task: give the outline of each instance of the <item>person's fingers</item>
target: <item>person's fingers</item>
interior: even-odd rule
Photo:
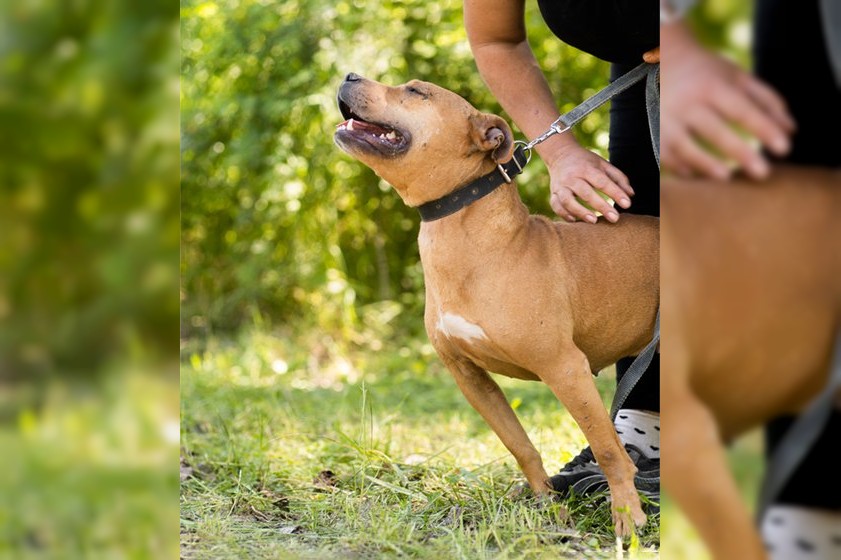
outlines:
[[[660,60],[660,48],[659,46],[654,49],[650,50],[643,54],[643,60],[650,64],[658,63]]]
[[[662,169],[666,172],[682,178],[691,178],[695,175],[690,168],[683,164],[673,160],[670,164],[663,163]]]
[[[572,223],[578,220],[575,216],[567,211],[563,202],[562,201],[566,195],[571,196],[573,195],[566,189],[561,189],[560,191],[550,193],[550,206],[557,215],[566,221]]]
[[[789,133],[793,133],[796,128],[796,123],[789,111],[785,99],[773,88],[764,82],[752,75],[747,74],[743,76],[743,85],[750,96],[758,103],[763,106],[768,113],[777,121],[777,123]]]
[[[609,197],[620,206],[626,208],[631,204],[630,198],[634,193],[626,174],[595,153],[582,149],[566,154],[565,158],[557,158],[550,164],[551,184],[550,206],[557,215],[567,220],[582,220],[592,224],[598,222],[597,213],[602,215],[613,223],[619,219],[618,209],[605,199],[598,191]]]
[[[730,178],[730,171],[725,163],[701,147],[696,140],[690,134],[686,134],[674,144],[675,155],[683,167],[707,177],[724,180]]]
[[[603,166],[603,170],[606,176],[622,190],[625,197],[634,195],[635,191],[632,187],[628,178],[623,172],[613,165],[605,161]],[[611,197],[615,200],[619,199],[611,194]]]
[[[695,136],[703,140],[715,150],[726,160],[732,160],[750,176],[754,178],[765,178],[769,171],[769,166],[765,159],[751,144],[750,140],[741,136],[730,126],[711,110],[705,107],[699,107],[687,115],[688,124]]]
[[[565,206],[568,212],[578,219],[594,225],[598,220],[595,214],[590,210],[581,204],[575,198],[569,200]]]
[[[672,119],[668,127],[664,127],[662,131],[661,144],[661,165],[664,169],[684,178],[688,178],[697,174],[693,171],[693,167],[686,160],[684,154],[686,150],[681,148],[684,144],[690,144],[695,142],[695,141],[683,120],[682,114],[679,118]]]
[[[770,114],[766,112],[758,105],[742,90],[734,88],[722,88],[719,94],[714,97],[716,109],[728,120],[743,128],[762,143],[776,153],[784,153],[788,151],[789,145],[788,133]]]
[[[680,175],[680,164],[677,157],[671,147],[671,144],[668,144],[661,142],[661,148],[660,159],[663,170],[672,172]]]
[[[619,217],[618,213],[609,202],[596,191],[592,182],[588,184],[582,182],[576,185],[576,194],[579,199],[587,203],[592,209],[595,212],[601,213],[608,221],[613,222],[618,221]]]
[[[685,165],[680,165],[673,169],[673,172],[679,176],[686,179],[693,178],[695,175],[689,167]]]
[[[672,172],[681,177],[686,178],[691,178],[695,176],[695,174],[690,167],[681,161],[678,162],[670,168],[669,168]]]
[[[563,219],[568,222],[575,222],[576,218],[566,210],[561,202],[560,197],[556,193],[552,193],[549,200],[551,208],[555,213],[557,215]]]
[[[603,171],[599,170],[591,174],[587,179],[591,185],[612,199],[623,208],[627,208],[632,204],[628,195],[613,178],[609,173],[610,168],[615,169],[612,165],[606,164]],[[606,216],[608,216],[608,211],[614,211],[609,203],[605,202],[610,209],[595,208]],[[626,181],[628,179],[622,174]],[[598,198],[603,199],[597,195]]]
[[[593,212],[585,207],[577,201],[573,192],[570,188],[563,187],[556,190],[553,194],[553,198],[556,198],[560,205],[561,211],[556,210],[556,213],[562,216],[566,215],[571,216],[576,220],[582,220],[591,223],[596,223],[597,219]]]

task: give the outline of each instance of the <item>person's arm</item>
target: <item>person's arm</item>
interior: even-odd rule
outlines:
[[[769,174],[769,164],[755,146],[757,142],[776,155],[784,155],[790,148],[789,135],[793,132],[795,124],[786,107],[784,99],[768,85],[730,61],[699,44],[684,21],[678,20],[661,24],[661,163],[665,169],[683,176],[699,175],[722,179],[729,177],[733,165],[742,169],[752,178],[761,179]]]
[[[480,75],[500,104],[528,138],[534,138],[545,132],[560,115],[553,95],[527,41],[524,20],[524,0],[464,0],[464,22],[468,38]],[[596,215],[576,200],[576,195],[612,222],[618,221],[619,214],[593,188],[602,191],[626,209],[630,204],[630,195],[634,194],[626,176],[614,166],[596,154],[580,146],[570,132],[553,136],[535,148],[548,167],[551,178],[550,206],[560,216],[569,221],[584,220],[594,224],[597,220]]]

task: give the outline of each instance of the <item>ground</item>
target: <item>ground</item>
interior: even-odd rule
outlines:
[[[608,505],[600,498],[538,505],[527,495],[513,498],[512,491],[525,481],[511,455],[465,400],[423,337],[395,341],[363,340],[344,345],[325,335],[253,332],[227,342],[216,340],[186,350],[181,373],[182,432],[181,558],[436,558],[617,558]],[[551,472],[573,457],[586,443],[572,418],[543,384],[497,378]],[[653,515],[638,537],[620,544],[626,557],[656,558],[659,541],[659,515]],[[604,399],[608,403],[615,382],[609,370],[597,380]]]

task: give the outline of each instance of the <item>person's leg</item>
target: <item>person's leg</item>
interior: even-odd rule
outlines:
[[[659,194],[660,174],[650,138],[647,112],[645,106],[645,83],[639,83],[611,100],[609,156],[610,161],[626,174],[635,193],[631,206],[628,210],[618,209],[623,213],[656,216],[660,215]],[[659,412],[659,354],[654,359],[624,403],[624,408]],[[631,69],[633,65],[612,64],[610,79],[614,80]],[[620,359],[617,365],[617,381],[623,376],[633,361],[633,357]]]
[[[838,478],[839,470],[836,457],[841,441],[833,435],[841,434],[841,411],[835,411],[830,417],[820,437],[809,454],[801,464],[796,476],[789,480],[778,497],[778,503],[809,505],[822,509],[841,508],[841,482]],[[766,452],[770,457],[787,431],[795,421],[795,417],[787,416],[777,418],[768,424],[765,431],[765,442]],[[830,484],[822,484],[816,481],[826,481]],[[841,527],[839,527],[839,536],[841,536]]]
[[[659,216],[659,171],[652,147],[645,104],[645,83],[639,83],[611,100],[609,160],[627,175],[636,193],[630,209],[623,212]],[[615,421],[617,432],[640,470],[636,483],[649,497],[656,497],[659,493],[659,353],[653,360],[623,404]],[[606,489],[606,483],[588,447],[551,479],[555,489],[561,493],[589,493]],[[616,363],[617,382],[626,372],[634,358],[629,356]],[[614,64],[611,68],[612,81],[635,66]]]
[[[659,194],[660,172],[650,138],[648,115],[645,104],[645,83],[641,82],[613,99],[610,108],[610,127],[609,160],[626,174],[635,193],[631,207],[621,213],[655,216],[660,215]],[[651,460],[646,476],[649,481],[649,492],[654,478],[659,488],[659,465],[660,357],[657,353],[622,405],[616,419],[617,430],[623,442],[639,450],[644,458]],[[616,368],[617,383],[622,379],[634,361],[634,357],[627,357],[618,361]],[[613,64],[611,68],[611,81],[616,79],[633,68],[635,64]]]
[[[628,210],[618,209],[622,212],[641,215],[660,216],[659,192],[660,174],[650,137],[647,111],[645,105],[645,82],[639,82],[612,99],[610,103],[609,161],[626,174],[636,194],[632,199],[632,206]],[[637,64],[612,64],[611,69],[611,82],[634,68]]]
[[[836,411],[831,416],[820,437],[781,492],[777,500],[768,509],[762,521],[762,536],[770,556],[775,560],[785,560],[841,558],[841,484],[838,480],[837,453],[841,431],[841,411]],[[793,417],[781,417],[769,423],[766,429],[766,441],[767,457],[771,456],[780,441],[796,419]]]
[[[784,158],[787,163],[836,167],[841,166],[841,153],[836,142],[826,140],[841,126],[841,90],[835,82],[829,64],[818,1],[790,2],[783,0],[760,0],[755,3],[753,59],[756,74],[783,95],[797,124],[790,154]],[[762,521],[762,535],[772,559],[796,560],[800,558],[841,558],[841,484],[837,480],[834,456],[841,438],[841,412],[836,412],[831,418],[821,437],[793,475],[776,502],[769,507]],[[781,438],[794,421],[794,417],[781,417],[769,423],[766,429],[766,455],[769,459]]]

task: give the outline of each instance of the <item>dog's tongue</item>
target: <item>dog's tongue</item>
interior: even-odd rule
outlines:
[[[371,123],[352,118],[351,118],[337,125],[337,129],[351,131],[360,131],[377,136],[383,135],[388,139],[393,141],[396,137],[394,131],[390,129]]]
[[[350,131],[357,130],[361,130],[370,131],[374,130],[379,131],[383,128],[357,119],[351,118],[337,125],[337,128],[342,129],[346,129]]]
[[[367,122],[352,118],[351,118],[336,126],[340,129],[346,129],[350,131],[356,130],[371,131],[377,131],[386,130],[381,127]]]

